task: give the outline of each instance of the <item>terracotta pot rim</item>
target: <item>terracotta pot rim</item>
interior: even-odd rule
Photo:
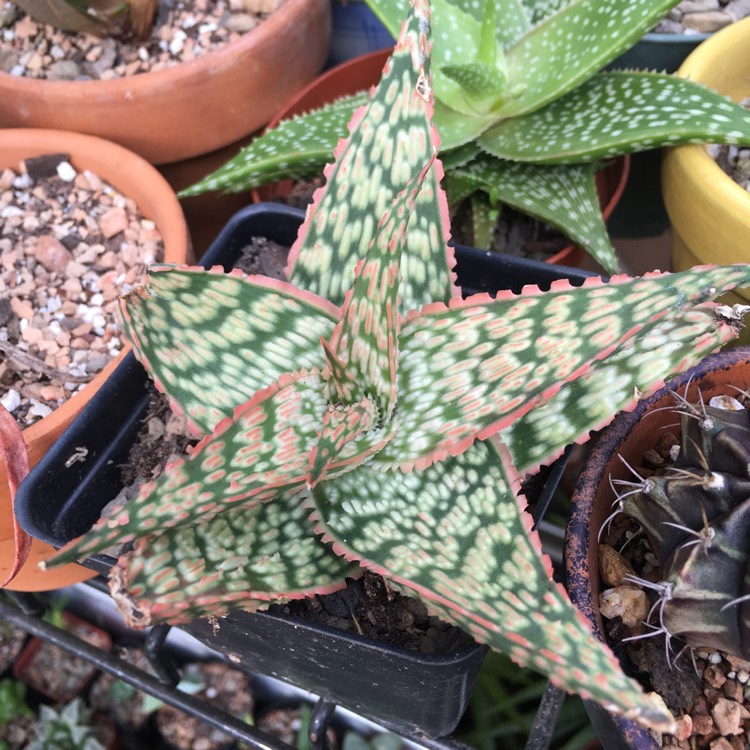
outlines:
[[[13,76],[8,73],[0,71],[0,91],[12,92],[33,89],[43,91],[45,87],[60,89],[67,86],[69,91],[79,91],[90,94],[105,88],[130,99],[143,89],[158,85],[177,85],[180,81],[184,86],[186,81],[208,68],[213,69],[221,68],[234,62],[238,56],[242,57],[252,54],[255,47],[261,46],[270,38],[279,33],[296,15],[297,7],[305,4],[308,0],[286,0],[281,7],[259,25],[242,35],[238,40],[230,42],[188,61],[181,62],[155,71],[149,71],[135,75],[103,80],[81,80],[65,81]]]
[[[183,263],[191,258],[187,228],[180,204],[168,183],[151,164],[128,149],[99,137],[66,131],[28,128],[0,128],[0,164],[16,168],[22,159],[47,153],[67,153],[77,169],[90,169],[126,196],[134,200],[145,216],[153,220],[164,240],[165,260]],[[33,466],[52,442],[83,408],[127,354],[131,347],[125,346],[120,354],[78,392],[45,417],[22,431]],[[32,562],[46,553],[47,546],[34,539],[29,560],[7,587],[13,590],[47,590],[89,578],[95,573],[73,564],[46,571],[37,570]],[[3,471],[0,467],[0,500],[10,513],[9,494]],[[4,516],[2,544],[5,551],[14,540],[7,536],[9,519]]]
[[[183,261],[189,246],[187,229],[178,199],[169,184],[153,166],[140,156],[120,145],[95,136],[65,131],[29,128],[0,129],[0,151],[11,148],[28,153],[37,154],[55,152],[70,153],[72,162],[87,161],[87,157],[96,149],[102,151],[111,165],[108,174],[101,174],[102,169],[97,169],[98,175],[118,189],[118,176],[130,175],[149,184],[163,218],[154,220],[163,237],[165,248],[165,261]],[[119,355],[79,391],[48,415],[22,430],[28,444],[47,431],[51,418],[62,420],[72,417],[101,385],[130,350],[130,345],[126,345]]]

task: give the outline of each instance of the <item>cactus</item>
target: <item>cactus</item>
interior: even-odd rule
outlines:
[[[460,299],[451,270],[453,263],[432,112],[428,1],[417,0],[368,105],[356,113],[290,253],[287,283],[218,269],[153,268],[147,285],[122,300],[123,323],[140,359],[201,441],[188,458],[171,464],[161,477],[50,560],[52,565],[132,542],[109,576],[112,594],[130,625],[145,626],[159,621],[180,622],[341,588],[363,566],[385,575],[394,586],[414,590],[435,611],[521,663],[549,674],[554,682],[652,726],[671,728],[672,720],[623,675],[611,653],[595,639],[556,582],[518,495],[519,475],[555,458],[569,442],[581,441],[674,372],[690,366],[737,334],[744,310],[710,303],[719,292],[750,283],[750,267],[703,268],[681,273],[590,280],[580,287],[557,281],[547,293],[535,288]]]
[[[595,170],[601,162],[623,154],[685,143],[750,143],[750,113],[732,101],[693,82],[662,73],[638,71],[599,72],[633,44],[676,4],[675,0],[485,0],[484,4],[467,0],[434,0],[436,124],[441,135],[441,154],[447,173],[446,187],[451,201],[459,202],[478,192],[487,199],[470,201],[476,224],[486,226],[497,201],[554,226],[587,252],[609,273],[618,273],[618,263],[602,218],[594,181]],[[244,191],[275,180],[319,175],[338,139],[346,135],[346,122],[361,102],[360,94],[284,122],[249,145],[219,169],[180,194],[185,197],[213,190]],[[371,7],[395,37],[408,4],[407,0],[367,0]]]
[[[668,641],[676,635],[690,645],[716,648],[743,659],[750,658],[750,578],[747,570],[750,546],[750,415],[738,400],[730,396],[714,396],[707,405],[701,401],[693,405],[678,396],[681,431],[680,449],[677,458],[667,471],[636,482],[634,489],[623,495],[618,506],[641,525],[661,566],[662,581],[651,584],[632,577],[660,594],[651,612],[658,614],[658,625],[649,634],[665,633]]]

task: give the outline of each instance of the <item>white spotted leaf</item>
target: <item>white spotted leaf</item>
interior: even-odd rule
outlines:
[[[725,97],[693,82],[666,74],[643,72],[612,72],[596,75],[573,91],[531,114],[506,120],[480,136],[477,143],[497,157],[518,161],[541,163],[575,163],[612,157],[631,152],[685,143],[723,143],[750,144],[750,112]]]
[[[366,103],[369,95],[365,91],[351,96],[343,97],[315,111],[283,121],[275,128],[255,139],[224,165],[197,183],[181,191],[179,197],[189,197],[215,190],[230,192],[242,192],[270,182],[288,179],[299,179],[317,176],[330,158],[339,139],[347,135],[346,127],[356,109]]]
[[[516,96],[508,100],[498,111],[499,117],[505,118],[536,110],[578,86],[636,42],[675,4],[675,0],[575,0],[521,37],[507,52],[509,86],[516,91]]]
[[[471,162],[451,171],[451,177],[465,187],[469,185],[522,212],[554,226],[593,257],[609,273],[618,272],[617,260],[603,221],[595,181],[593,165],[569,165],[543,166],[496,159],[483,154]]]
[[[557,458],[568,444],[586,441],[590,432],[604,428],[618,411],[629,409],[678,373],[696,365],[704,358],[732,340],[736,333],[736,329],[719,315],[713,303],[705,303],[656,325],[647,333],[627,342],[607,358],[597,362],[579,379],[565,384],[549,401],[527,413],[501,432],[501,438],[508,448],[518,472],[531,472]]]
[[[169,529],[157,537],[145,537],[138,540],[131,551],[120,558],[112,574],[134,605],[127,615],[132,626],[140,627],[159,622],[184,623],[209,612],[218,617],[238,609],[253,611],[259,606],[331,591],[343,587],[346,578],[358,575],[358,567],[337,555],[316,536],[300,494],[282,493],[269,502],[249,508],[239,508],[199,523]],[[167,574],[158,561],[166,558],[172,561]]]
[[[556,685],[607,704],[617,695],[617,708],[656,726],[666,720],[632,679],[624,675],[610,650],[594,638],[560,586],[553,581],[551,564],[542,554],[537,535],[530,530],[530,519],[519,506],[517,478],[507,462],[506,451],[498,451],[489,443],[480,443],[461,455],[418,473],[382,473],[366,467],[327,483],[325,495],[315,495],[315,513],[324,541],[330,541],[338,553],[392,579],[422,597],[432,610],[469,631],[475,638],[512,657],[516,662],[547,674]]]

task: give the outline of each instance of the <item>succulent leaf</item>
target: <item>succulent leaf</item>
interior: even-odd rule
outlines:
[[[223,166],[197,183],[180,191],[180,197],[190,197],[214,190],[222,190],[228,192],[242,192],[267,183],[287,179],[299,179],[316,176],[330,159],[339,139],[346,136],[346,127],[356,109],[368,101],[368,92],[361,92],[354,95],[341,98],[312,112],[286,120],[253,141]]]
[[[557,685],[607,704],[617,695],[619,709],[656,723],[668,724],[672,717],[660,716],[635,681],[624,676],[610,651],[595,640],[559,585],[552,580],[550,562],[541,555],[540,544],[516,498],[517,480],[489,443],[479,443],[460,456],[435,465],[422,472],[384,474],[368,467],[326,483],[325,499],[316,503],[315,512],[324,540],[332,542],[335,551],[389,577],[420,595],[431,607],[471,632],[477,639],[510,655],[517,662],[548,674]]]
[[[674,0],[610,0],[604,3],[599,0],[578,0],[570,3],[522,36],[507,52],[508,77],[511,88],[516,86],[516,96],[509,99],[497,112],[500,117],[514,117],[536,110],[578,86],[632,45],[660,20],[674,4]]]
[[[32,539],[23,529],[16,519],[12,509],[16,492],[19,484],[29,472],[29,459],[24,439],[20,428],[15,419],[5,407],[0,403],[0,463],[3,467],[9,491],[10,504],[14,542],[14,558],[9,570],[4,573],[4,579],[0,577],[0,588],[6,586],[18,573],[28,558],[31,549]]]
[[[346,577],[357,576],[357,566],[332,553],[329,546],[319,541],[298,494],[281,493],[270,502],[221,514],[209,521],[173,528],[158,536],[139,539],[133,550],[120,559],[114,570],[114,595],[132,626],[139,627],[162,621],[185,622],[210,612],[219,617],[234,609],[253,610],[269,601],[299,598],[340,588]]]
[[[570,443],[586,441],[591,430],[603,429],[618,411],[631,409],[639,399],[647,396],[675,374],[692,367],[735,337],[737,328],[717,313],[717,306],[713,303],[706,303],[657,325],[647,334],[630,340],[604,360],[593,363],[589,371],[580,378],[565,384],[549,401],[531,410],[501,432],[501,438],[508,447],[515,467],[522,473],[531,472],[557,458]]]
[[[335,306],[288,284],[259,276],[243,277],[240,273],[224,274],[221,268],[206,272],[199,268],[181,269],[151,266],[147,286],[139,288],[122,300],[120,310],[124,328],[133,343],[136,355],[148,370],[160,389],[169,394],[173,406],[187,417],[189,426],[196,435],[208,434],[222,418],[231,417],[236,407],[288,371],[290,362],[300,369],[322,368],[324,361],[319,338],[331,336],[339,311]]]
[[[326,189],[317,193],[306,222],[291,250],[287,272],[292,283],[340,304],[352,283],[355,267],[377,234],[379,221],[396,195],[407,188],[412,176],[422,172],[427,163],[433,164],[425,174],[406,228],[406,245],[401,257],[402,303],[409,308],[419,303],[411,293],[415,289],[432,299],[449,299],[452,294],[453,278],[449,270],[453,264],[453,253],[448,247],[448,222],[446,201],[439,187],[443,169],[432,161],[436,147],[431,136],[431,110],[417,86],[406,84],[413,64],[412,56],[423,54],[424,41],[413,31],[396,48],[384,73],[382,91],[402,85],[400,93],[374,98],[368,106],[359,110],[352,121],[350,138],[337,149],[335,163],[325,169]],[[352,159],[366,149],[369,155],[368,164]],[[427,81],[430,68],[422,63],[421,80]],[[388,111],[398,113],[398,118],[383,116]],[[358,304],[368,304],[360,291]],[[357,127],[364,120],[368,127]],[[393,315],[399,309],[392,305]]]
[[[556,227],[593,257],[609,273],[618,273],[618,262],[603,221],[595,181],[595,167],[591,165],[560,165],[542,167],[537,165],[496,159],[484,154],[473,161],[451,171],[451,179],[461,179],[466,185],[473,184],[476,190],[484,191],[503,203]]]
[[[468,449],[473,441],[494,435],[534,407],[552,397],[566,381],[582,376],[592,365],[638,332],[642,336],[659,324],[661,318],[686,311],[717,294],[715,290],[750,283],[750,270],[742,265],[671,274],[650,274],[641,278],[615,277],[606,284],[593,278],[576,288],[565,282],[555,282],[548,293],[527,286],[521,296],[501,292],[494,301],[483,294],[445,304],[428,305],[419,313],[410,314],[403,326],[400,342],[399,396],[399,432],[375,458],[377,465],[403,469],[422,468]]]
[[[127,543],[144,534],[152,535],[170,528],[207,520],[230,507],[252,506],[283,493],[305,489],[310,454],[316,442],[328,405],[323,395],[323,382],[319,374],[314,372],[284,375],[277,384],[259,392],[236,411],[234,418],[222,420],[214,431],[197,445],[189,457],[171,464],[157,480],[144,485],[137,497],[127,502],[108,518],[101,519],[86,536],[66,546],[51,559],[56,564],[97,553],[114,545]]]
[[[490,153],[500,158],[535,163],[576,163],[612,157],[631,152],[684,143],[750,143],[750,112],[729,99],[693,82],[666,74],[646,72],[612,72],[596,75],[566,95],[527,115],[506,120],[479,137],[478,143]]]

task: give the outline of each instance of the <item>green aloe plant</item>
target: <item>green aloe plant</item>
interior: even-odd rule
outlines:
[[[184,621],[336,589],[363,565],[416,592],[436,611],[518,662],[550,675],[556,683],[657,728],[668,729],[672,721],[623,673],[607,648],[596,641],[552,575],[518,493],[519,477],[610,420],[614,413],[731,339],[741,327],[742,310],[709,302],[721,291],[750,283],[750,266],[696,269],[680,274],[592,280],[580,287],[557,281],[547,293],[535,289],[460,299],[453,282],[446,204],[432,118],[428,0],[417,0],[371,101],[354,115],[348,140],[341,143],[289,256],[289,282],[189,268],[152,268],[147,286],[133,291],[122,303],[124,325],[140,358],[196,434],[205,436],[187,459],[176,462],[132,500],[52,558],[58,564],[132,541],[111,572],[109,588],[129,624]]]
[[[603,222],[594,181],[595,171],[608,159],[627,153],[683,143],[750,143],[750,113],[727,99],[695,83],[658,72],[599,72],[628,48],[676,4],[676,0],[485,0],[434,0],[436,124],[441,135],[441,154],[447,173],[446,187],[452,207],[470,196],[475,232],[474,245],[488,247],[493,212],[499,202],[555,226],[592,256],[610,273],[618,272],[618,262]],[[320,173],[337,140],[345,135],[350,114],[362,103],[364,94],[340,100],[319,110],[286,121],[253,142],[222,167],[182,193],[185,197],[213,190],[244,191],[278,179],[309,177]],[[396,35],[406,11],[408,0],[367,0],[389,30]]]

